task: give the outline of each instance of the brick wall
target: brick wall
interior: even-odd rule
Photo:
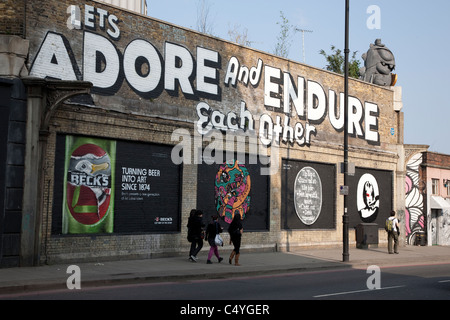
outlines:
[[[51,205],[54,201],[56,134],[64,134],[172,145],[171,134],[176,129],[183,128],[194,134],[194,123],[198,118],[196,107],[202,101],[223,115],[240,114],[242,100],[246,105],[246,109],[255,116],[255,128],[258,133],[261,115],[266,114],[274,121],[278,115],[283,123],[287,115],[283,113],[282,100],[280,109],[265,106],[265,66],[271,66],[291,75],[296,84],[301,76],[310,85],[319,84],[327,98],[327,108],[331,90],[336,94],[337,106],[340,102],[339,95],[343,90],[343,76],[298,63],[159,21],[92,1],[79,1],[82,29],[67,28],[67,8],[74,3],[70,1],[43,1],[29,0],[27,7],[27,38],[30,42],[29,69],[39,75],[49,70],[39,70],[40,54],[45,37],[49,35],[61,40],[71,62],[75,80],[85,80],[85,35],[89,33],[113,48],[121,60],[130,43],[137,39],[143,39],[152,45],[164,63],[170,43],[180,47],[180,52],[188,52],[197,64],[202,48],[220,55],[220,65],[216,68],[220,91],[217,96],[205,95],[198,92],[191,96],[184,94],[181,86],[174,92],[160,84],[148,95],[131,88],[131,84],[140,77],[130,78],[120,69],[117,82],[106,89],[94,88],[90,99],[65,103],[50,120],[50,132],[45,159],[45,188],[43,199],[41,261],[51,262],[149,257],[164,255],[187,254],[189,244],[186,240],[186,227],[189,211],[197,206],[197,165],[183,164],[181,191],[181,228],[179,232],[161,234],[105,235],[56,235],[51,233],[51,224],[55,214]],[[245,232],[243,243],[244,250],[287,250],[298,247],[335,246],[342,243],[343,197],[339,195],[339,186],[343,184],[343,177],[338,168],[343,159],[343,130],[336,130],[329,119],[329,111],[325,111],[324,118],[309,122],[317,128],[309,144],[302,145],[279,142],[278,164],[284,158],[331,164],[336,167],[334,209],[335,225],[330,230],[283,230],[281,224],[281,196],[282,174],[271,175],[269,188],[268,231]],[[378,143],[369,143],[364,136],[350,138],[350,160],[355,166],[393,172],[393,190],[404,186],[397,179],[398,150],[403,130],[400,113],[393,111],[393,90],[376,86],[352,79],[350,83],[350,96],[357,98],[364,107],[365,102],[378,105],[377,122],[370,127],[361,127],[364,135],[376,127],[379,135]],[[228,64],[234,56],[242,66],[256,67],[260,58],[263,62],[260,82],[254,85],[238,82],[235,86],[223,84]],[[116,23],[120,30],[120,37],[111,37],[107,30],[114,31],[111,23],[100,29],[99,14],[95,14],[95,28],[87,28],[84,19],[85,4],[117,17]],[[290,119],[292,127],[297,122],[306,127],[306,116],[299,117],[291,110]],[[393,208],[401,207],[402,200],[393,192]],[[196,90],[199,85],[199,74],[191,83]],[[354,233],[350,230],[350,242],[354,243]],[[66,69],[60,69],[67,75],[73,75]],[[269,152],[275,155],[273,147]]]
[[[423,155],[423,161],[424,165],[431,166],[436,166],[442,168],[446,168],[446,169],[450,168],[450,156],[448,155],[431,152],[425,152]]]
[[[13,35],[24,36],[25,30],[25,23],[24,25],[25,17],[25,7],[24,9],[25,0],[5,0],[0,3],[0,34]]]

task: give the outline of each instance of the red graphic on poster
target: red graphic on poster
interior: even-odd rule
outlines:
[[[72,217],[81,224],[90,225],[97,223],[104,217],[108,210],[111,198],[111,161],[107,153],[99,146],[92,144],[84,144],[76,149],[71,156],[68,172],[67,185],[67,204]]]

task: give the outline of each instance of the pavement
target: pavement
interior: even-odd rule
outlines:
[[[349,248],[349,262],[342,262],[342,248],[303,249],[289,252],[242,252],[240,258],[241,266],[229,265],[228,260],[229,250],[219,250],[224,259],[221,263],[217,263],[217,259],[213,257],[213,264],[206,264],[206,258],[209,248],[204,248],[198,256],[198,262],[190,262],[187,257],[181,256],[165,258],[84,263],[77,264],[79,268],[81,289],[88,287],[148,282],[169,282],[208,279],[215,279],[285,273],[290,273],[349,268],[366,268],[371,265],[376,265],[381,268],[394,266],[450,263],[450,246],[407,246],[399,248],[400,254],[388,254],[386,247],[363,249]],[[67,280],[75,273],[69,268],[70,264],[60,264],[31,267],[21,267],[0,269],[0,298],[7,294],[33,291],[67,289]]]

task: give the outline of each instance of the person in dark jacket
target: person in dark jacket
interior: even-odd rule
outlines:
[[[232,221],[229,226],[228,231],[230,235],[230,243],[233,243],[234,248],[229,258],[229,262],[231,265],[233,258],[235,258],[235,264],[236,266],[240,266],[239,261],[240,253],[241,239],[243,231],[242,223],[241,221],[241,217],[239,213],[235,213],[235,214]]]
[[[206,240],[207,238],[209,245],[210,243],[210,250],[208,254],[207,263],[208,264],[212,264],[211,260],[213,253],[217,258],[219,263],[224,259],[220,256],[218,251],[218,247],[215,241],[216,235],[221,233],[223,230],[222,226],[219,224],[217,215],[213,215],[211,223],[208,224],[206,231]]]
[[[189,255],[189,260],[193,262],[197,262],[197,255],[203,247],[203,227],[205,226],[202,219],[203,213],[199,210],[191,210],[191,214],[189,218],[187,226],[188,228],[188,240],[191,244]]]

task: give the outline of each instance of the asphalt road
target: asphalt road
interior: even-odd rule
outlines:
[[[185,301],[173,305],[176,312],[189,302],[216,301],[225,308],[225,301],[274,301],[313,300],[450,300],[450,264],[431,264],[423,266],[403,266],[378,269],[352,269],[297,273],[223,279],[185,281],[181,282],[147,283],[89,288],[4,295],[0,299],[17,300],[156,300]]]

